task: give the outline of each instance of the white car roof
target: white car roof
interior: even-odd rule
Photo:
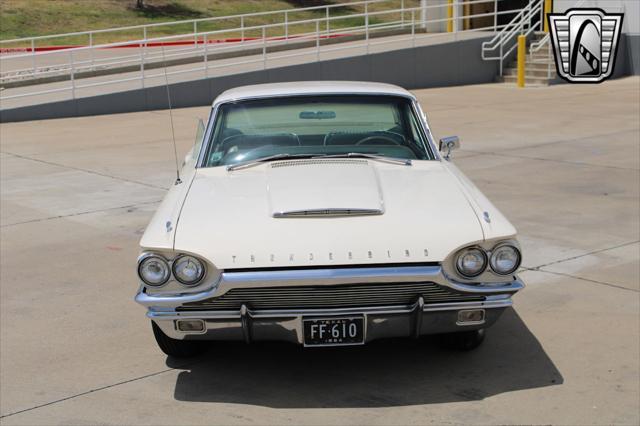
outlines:
[[[411,93],[401,87],[389,84],[372,82],[346,81],[300,81],[298,82],[275,83],[243,86],[227,90],[221,94],[214,100],[213,105],[231,101],[256,98],[309,95],[330,94],[369,94],[394,95],[416,99]]]

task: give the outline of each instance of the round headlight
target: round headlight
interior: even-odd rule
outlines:
[[[168,281],[170,277],[170,270],[169,266],[165,260],[158,256],[152,255],[144,258],[138,265],[138,273],[141,279],[149,286],[158,286],[162,285]]]
[[[173,273],[175,278],[181,283],[185,285],[193,285],[199,282],[203,278],[205,270],[202,262],[198,259],[192,256],[188,256],[184,255],[176,259],[173,264]]]
[[[520,254],[517,248],[509,245],[503,245],[493,250],[490,260],[490,264],[493,271],[499,274],[505,275],[513,273],[519,266],[520,262]]]
[[[478,248],[469,248],[461,251],[456,260],[456,266],[459,273],[467,277],[473,277],[479,275],[485,270],[487,263],[487,257],[484,251]]]

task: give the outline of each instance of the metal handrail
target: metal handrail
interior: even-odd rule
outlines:
[[[41,36],[27,37],[5,40],[0,40],[0,44],[7,43],[16,43],[25,41],[51,39],[67,37],[88,35],[137,29],[148,29],[165,26],[190,24],[242,18],[247,18],[277,14],[292,13],[335,8],[350,6],[355,6],[385,2],[389,0],[363,0],[359,1],[300,8],[283,9],[272,11],[256,12],[243,14],[229,15],[216,17],[202,18],[139,25],[119,27],[58,34]]]
[[[529,49],[529,53],[532,54],[538,51],[550,41],[550,33],[547,33],[543,38],[531,44]],[[579,0],[572,6],[570,7],[575,8],[583,6],[586,2],[586,0]]]
[[[38,76],[49,75],[63,71],[71,75],[69,85],[0,97],[4,100],[44,95],[50,93],[69,92],[75,100],[77,90],[90,87],[107,86],[138,80],[143,88],[149,79],[164,77],[164,73],[155,73],[147,67],[152,63],[187,56],[197,56],[198,62],[194,67],[179,67],[166,73],[168,76],[205,71],[203,77],[208,77],[210,70],[261,62],[263,68],[267,68],[267,62],[293,57],[315,54],[315,61],[321,60],[321,53],[352,49],[365,49],[369,52],[370,47],[389,43],[410,41],[415,47],[417,30],[428,25],[452,22],[461,22],[461,18],[470,18],[516,14],[520,9],[460,16],[455,16],[438,19],[421,19],[423,7],[404,8],[404,1],[399,9],[368,11],[367,2],[362,2],[365,6],[364,13],[338,16],[327,16],[310,19],[244,27],[246,31],[260,32],[261,36],[253,40],[246,40],[234,45],[216,45],[214,50],[207,41],[220,34],[239,31],[237,28],[167,36],[90,46],[85,46],[54,52],[38,52],[34,55],[18,55],[0,59],[7,60],[18,57],[44,58],[56,54],[69,56],[69,62],[59,65],[59,69],[42,71]],[[137,65],[138,71],[126,70],[120,77],[106,81],[93,80],[85,84],[76,77],[77,73],[103,66],[113,65],[113,58],[89,58],[85,56],[98,48],[137,44],[141,45],[138,53],[117,58],[119,65]],[[238,47],[261,51],[245,58],[221,61],[209,59],[211,53],[224,52]],[[187,49],[163,49],[162,54],[149,48],[147,44],[191,38],[195,43]],[[303,24],[315,26],[315,31],[279,36],[266,36],[269,29]],[[321,47],[321,40],[344,32],[361,38],[349,43]],[[314,47],[302,47],[290,53],[280,54],[273,50],[269,52],[267,47],[291,43],[293,38]],[[339,19],[348,19],[354,17],[364,17],[364,25],[337,29],[329,24]],[[504,29],[504,25],[498,25],[495,18],[494,23],[486,27],[460,31],[457,24],[453,26],[454,33],[487,31],[493,33]],[[408,32],[394,37],[372,40],[371,35],[375,32],[390,29],[402,29]],[[385,14],[396,14],[392,21],[373,24],[369,22],[371,17]],[[448,8],[450,3],[428,5],[427,9]],[[496,0],[475,0],[471,3],[493,2]],[[432,33],[423,37],[439,37],[442,33]],[[458,1],[456,5],[464,4]]]
[[[507,25],[490,40],[482,43],[482,47],[481,56],[483,60],[499,60],[499,75],[503,76],[504,60],[517,48],[517,43],[514,39],[516,35],[523,35],[528,36],[537,29],[541,29],[542,25],[542,18],[538,22],[532,23],[537,14],[544,12],[543,11],[544,0],[531,0]],[[497,51],[498,49],[498,56],[489,56],[489,52]]]
[[[64,50],[64,55],[68,55],[69,63],[50,65],[36,66],[37,61],[41,58],[62,54],[60,50],[37,52],[33,51],[28,53],[11,55],[7,57],[0,56],[0,61],[8,61],[31,57],[32,67],[26,68],[13,69],[0,73],[0,81],[18,77],[23,81],[28,77],[35,78],[70,70],[72,64],[80,65],[80,69],[100,67],[102,69],[114,65],[121,65],[128,62],[137,62],[140,55],[146,63],[152,62],[158,55],[149,54],[137,55],[127,55],[110,58],[111,63],[104,59],[94,57],[94,49],[105,49],[126,46],[137,46],[146,49],[149,43],[163,43],[185,39],[194,41],[192,46],[183,50],[195,52],[191,56],[198,56],[204,42],[203,37],[210,37],[231,32],[248,32],[285,26],[284,37],[285,41],[290,39],[299,38],[299,35],[289,36],[288,27],[301,24],[315,23],[319,20],[323,21],[327,35],[333,35],[345,29],[340,29],[335,31],[331,29],[331,22],[343,19],[362,18],[368,19],[378,15],[398,13],[402,16],[413,11],[449,7],[450,5],[445,4],[408,8],[404,8],[404,0],[401,0],[401,8],[388,10],[374,11],[368,11],[368,5],[372,0],[368,2],[356,2],[347,4],[365,4],[365,12],[339,16],[331,16],[327,13],[324,18],[316,18],[280,23],[240,27],[228,29],[139,39],[119,42],[69,48]],[[466,17],[495,16],[515,13],[513,9],[500,12],[471,15]],[[467,3],[453,2],[454,6],[492,2],[496,0],[475,0]],[[85,51],[90,51],[90,58],[86,60],[80,60],[72,58],[76,54],[81,54]],[[369,28],[394,28],[386,23],[379,24],[368,24]],[[250,46],[251,41],[243,37],[241,45]],[[216,46],[216,51],[224,51],[225,47]],[[91,63],[91,67],[82,67],[86,63]],[[365,26],[350,28],[358,30]],[[494,20],[494,31],[498,27]],[[402,22],[400,27],[404,27],[407,23]],[[449,21],[448,17],[439,21]],[[439,20],[430,20],[431,23]],[[382,0],[374,0],[378,3]],[[421,24],[426,25],[426,21]]]

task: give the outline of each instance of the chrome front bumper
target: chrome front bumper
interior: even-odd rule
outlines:
[[[485,328],[491,326],[506,308],[512,305],[511,295],[525,286],[517,277],[506,283],[484,283],[473,285],[458,283],[446,277],[440,266],[402,266],[390,267],[248,271],[224,272],[217,283],[209,290],[197,293],[163,296],[148,295],[142,288],[134,300],[148,308],[147,316],[155,322],[167,336],[178,339],[265,341],[272,340],[303,343],[302,318],[363,316],[365,325],[365,342],[388,337],[407,337]],[[484,296],[486,300],[469,302],[431,303],[425,304],[423,298],[419,297],[410,305],[320,309],[253,310],[245,304],[238,310],[213,311],[209,310],[178,310],[185,304],[220,296],[234,288],[245,287],[273,287],[375,283],[432,282],[459,292]],[[470,309],[484,309],[484,321],[472,324],[458,325],[458,312]],[[181,332],[176,327],[176,320],[202,320],[206,326],[204,332]]]

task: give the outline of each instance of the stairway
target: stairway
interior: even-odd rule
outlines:
[[[525,86],[547,86],[552,80],[556,79],[557,75],[554,59],[547,43],[536,52],[532,53],[529,51],[531,44],[539,41],[547,34],[543,32],[536,32],[530,41],[527,48],[528,52],[526,56],[525,69]],[[503,70],[503,77],[498,77],[498,81],[509,83],[517,83],[517,57]]]

